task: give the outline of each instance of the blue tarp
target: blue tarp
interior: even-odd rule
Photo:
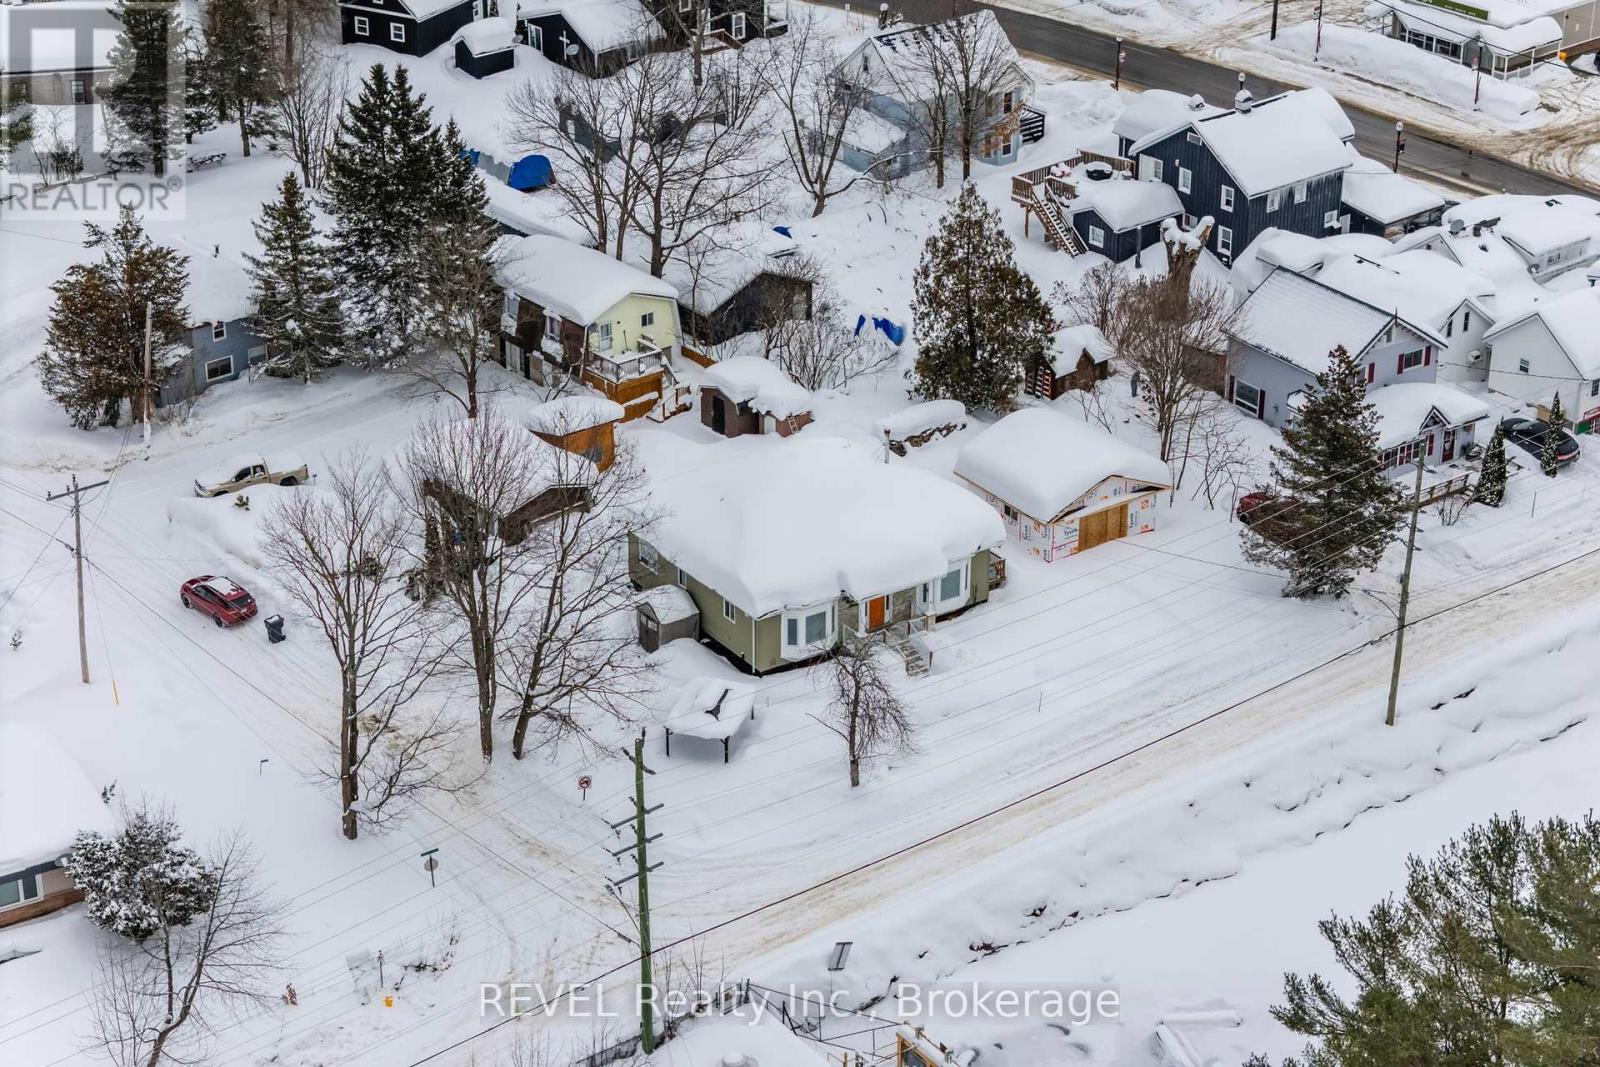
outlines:
[[[461,158],[469,159],[475,168],[479,165],[480,159],[480,150],[474,149],[463,149],[461,152]]]
[[[536,153],[522,158],[513,165],[507,182],[512,188],[521,191],[529,191],[543,188],[552,180],[552,167],[547,157]]]
[[[787,238],[792,238],[791,228],[786,225],[782,225],[778,226],[774,226],[773,230],[778,233]]]
[[[904,326],[896,323],[886,317],[862,314],[858,316],[855,333],[859,337],[870,321],[871,328],[879,330],[895,345],[901,345],[905,339],[906,331]]]

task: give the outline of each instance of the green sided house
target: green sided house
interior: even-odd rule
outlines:
[[[995,550],[1006,540],[1000,516],[967,490],[906,462],[883,463],[881,451],[836,438],[800,436],[788,439],[748,436],[714,446],[717,459],[652,487],[667,514],[652,527],[647,540],[632,537],[629,566],[635,586],[644,590],[675,584],[686,591],[699,611],[699,635],[757,675],[812,659],[831,650],[844,627],[898,643],[940,619],[985,601],[1004,567]]]

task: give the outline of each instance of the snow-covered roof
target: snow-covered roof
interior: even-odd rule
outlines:
[[[1079,324],[1058,329],[1053,336],[1050,355],[1053,370],[1057,377],[1074,371],[1082,354],[1087,353],[1095,364],[1108,362],[1114,354],[1113,347],[1100,329],[1092,324]]]
[[[54,0],[45,2],[0,6],[0,70],[12,76],[28,73],[109,69],[109,54],[118,36],[120,25],[113,15],[111,0]],[[91,32],[79,32],[79,26],[89,28]]]
[[[1471,301],[1481,313],[1488,314],[1484,301],[1493,297],[1495,288],[1492,282],[1459,266],[1445,257],[1424,248],[1398,253],[1377,261],[1354,255],[1340,257],[1327,262],[1316,274],[1317,281],[1373,306],[1395,310],[1405,319],[1437,329],[1465,302]]]
[[[1292,102],[1292,106],[1302,108],[1317,115],[1335,135],[1348,144],[1353,139],[1355,132],[1353,124],[1335,97],[1324,88],[1314,86],[1289,92],[1282,95]]]
[[[851,119],[849,128],[843,138],[846,143],[876,158],[909,137],[907,130],[874,113],[860,109]]]
[[[1501,321],[1485,333],[1485,340],[1493,340],[1517,326],[1534,319],[1541,321],[1565,352],[1581,376],[1586,379],[1600,378],[1600,288],[1584,286],[1544,302],[1516,318]]]
[[[702,379],[702,388],[714,388],[733,402],[747,404],[752,410],[782,418],[801,414],[810,410],[812,401],[811,394],[787,375],[777,364],[759,356],[745,355],[727,358],[708,368]]]
[[[102,802],[98,790],[79,765],[43,726],[29,721],[0,722],[0,877],[65,855],[79,830],[109,832],[115,827],[109,808]]]
[[[677,300],[677,289],[671,284],[598,251],[550,236],[538,235],[503,239],[495,245],[496,276],[502,285],[582,325],[590,325],[620,301],[634,294]]]
[[[1275,355],[1314,375],[1326,371],[1331,351],[1341,345],[1354,356],[1364,352],[1395,317],[1395,313],[1365,302],[1281,267],[1268,276],[1237,309],[1227,329],[1230,335],[1262,351]],[[1429,329],[1401,317],[1402,324],[1425,339],[1442,346],[1444,342]]]
[[[1488,405],[1477,397],[1449,384],[1433,382],[1391,384],[1371,391],[1367,395],[1379,417],[1379,439],[1376,447],[1382,449],[1396,446],[1416,437],[1431,413],[1436,409],[1447,425],[1458,426],[1487,417],[1489,413]]]
[[[729,298],[762,273],[781,270],[785,259],[794,255],[798,247],[794,239],[764,223],[726,228],[717,234],[716,245],[692,245],[684,256],[674,256],[667,264],[665,277],[676,286],[685,305],[708,315],[718,310]]]
[[[560,14],[593,52],[598,53],[621,47],[632,41],[654,40],[664,37],[664,31],[652,14],[639,0],[517,0],[518,18],[534,18]]]
[[[1120,476],[1147,486],[1170,486],[1170,474],[1165,463],[1099,429],[1048,408],[1023,408],[1004,417],[961,448],[954,468],[957,475],[1039,521],[1053,521],[1090,490],[1109,477]]]
[[[903,440],[910,436],[943,426],[966,426],[967,412],[962,402],[948,399],[938,399],[915,404],[883,417],[877,423],[878,430],[893,440]]]
[[[592,239],[582,226],[572,220],[570,211],[554,192],[548,190],[525,192],[513,188],[501,181],[486,177],[484,185],[488,201],[487,213],[489,217],[522,235],[547,235],[587,247],[592,246]]]
[[[1571,194],[1562,194],[1548,197],[1501,195],[1483,200],[1494,200],[1494,204],[1477,203],[1480,210],[1494,209],[1499,212],[1497,230],[1504,238],[1526,254],[1536,256],[1581,240],[1586,240],[1593,244],[1600,235],[1600,203],[1589,197]]]
[[[1452,9],[1423,2],[1413,3],[1406,0],[1382,0],[1382,6],[1394,10],[1404,21],[1421,29],[1425,23],[1428,31],[1441,38],[1458,43],[1478,39],[1505,55],[1561,43],[1563,36],[1560,22],[1552,16],[1573,6],[1573,0],[1470,0],[1470,6],[1478,8],[1487,18],[1479,19],[1462,11],[1460,6]]]
[[[748,684],[715,677],[700,677],[689,680],[682,688],[671,709],[660,723],[672,732],[712,740],[720,740],[733,736],[752,715],[757,688]]]
[[[184,296],[191,325],[215,322],[230,322],[250,315],[255,310],[251,300],[252,284],[245,264],[214,246],[206,247],[181,236],[172,242],[177,251],[188,256],[188,285]]]
[[[574,394],[557,398],[538,405],[528,413],[527,424],[530,430],[553,435],[568,434],[622,420],[625,414],[624,408],[613,400],[597,395],[578,395]]]
[[[674,584],[668,584],[645,590],[638,595],[638,602],[648,604],[659,623],[666,624],[682,621],[695,617],[699,610],[686,590]]]
[[[924,25],[904,25],[871,35],[836,67],[852,80],[864,77],[877,93],[905,102],[923,99],[935,89],[927,70],[926,54],[930,48],[947,53],[954,63],[954,26],[961,25],[961,39],[975,43],[974,54],[985,54],[992,46],[1001,53],[1001,61],[1009,64],[1009,77],[1003,84],[1022,86],[1030,90],[1034,82],[1021,67],[1019,56],[992,10],[982,9],[951,19]]]
[[[997,513],[966,490],[907,462],[884,463],[881,449],[821,435],[803,434],[786,440],[752,435],[703,447],[714,459],[655,485],[656,495],[668,510],[648,539],[674,563],[752,616],[831,602],[843,592],[859,600],[912,587],[946,572],[950,565],[1004,542],[1004,528]]]
[[[451,9],[471,3],[473,0],[400,0],[401,4],[418,20],[426,20]]]
[[[1445,199],[1430,187],[1416,180],[1393,171],[1379,162],[1362,157],[1352,150],[1352,167],[1345,172],[1342,183],[1342,203],[1383,224],[1393,223],[1441,208],[1445,205]]]
[[[1196,118],[1224,114],[1226,109],[1209,104],[1198,94],[1186,94],[1160,89],[1150,89],[1135,95],[1112,125],[1112,132],[1116,137],[1136,142],[1156,133],[1162,133],[1182,126]]]
[[[516,42],[515,30],[510,20],[497,16],[491,16],[470,22],[460,30],[458,36],[474,54],[480,55],[512,48]]]
[[[1346,169],[1350,164],[1349,153],[1340,132],[1330,126],[1326,105],[1318,96],[1293,91],[1255,103],[1247,110],[1236,110],[1190,121],[1189,126],[1199,135],[1246,196],[1254,196],[1318,176]],[[1129,155],[1135,155],[1172,132],[1162,130],[1130,146]]]
[[[1070,214],[1085,209],[1093,210],[1115,231],[1119,232],[1154,223],[1183,213],[1183,205],[1175,189],[1161,182],[1125,179],[1085,180],[1077,183],[1077,194],[1067,207]]]

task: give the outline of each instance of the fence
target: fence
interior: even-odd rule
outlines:
[[[1470,475],[1464,474],[1444,481],[1423,487],[1419,505],[1425,506],[1458,494],[1470,491],[1472,487]]]

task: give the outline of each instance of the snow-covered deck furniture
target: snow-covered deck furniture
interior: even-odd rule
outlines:
[[[677,639],[696,639],[699,631],[699,612],[693,600],[685,590],[675,585],[667,585],[645,590],[640,595],[636,610],[640,645],[647,651],[656,652],[664,644]]]
[[[670,757],[673,733],[722,743],[725,764],[730,761],[730,741],[754,715],[755,688],[718,678],[701,677],[687,683],[662,724],[666,755]]]

